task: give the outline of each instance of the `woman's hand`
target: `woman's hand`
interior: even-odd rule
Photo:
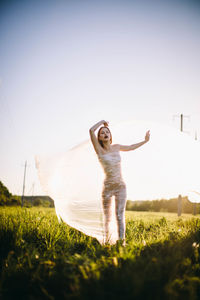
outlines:
[[[149,129],[146,133],[145,138],[145,142],[148,142],[150,138],[150,131]]]
[[[108,121],[102,120],[103,125],[106,127],[110,126],[108,124],[110,123]]]
[[[91,132],[95,132],[93,131],[97,130],[98,127],[102,125],[105,125],[103,126],[108,127],[108,122],[104,120],[102,120],[100,121],[91,127],[89,131]]]

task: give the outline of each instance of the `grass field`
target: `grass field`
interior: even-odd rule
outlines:
[[[112,246],[101,246],[96,240],[81,233],[71,228],[64,223],[58,222],[54,209],[44,208],[17,208],[0,208],[0,299],[105,299],[193,299],[200,299],[200,252],[199,248],[200,240],[200,216],[184,215],[178,218],[176,214],[164,213],[126,212],[127,223],[126,238],[127,244],[125,248],[119,244]]]

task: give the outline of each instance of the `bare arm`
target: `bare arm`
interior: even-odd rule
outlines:
[[[93,132],[99,127],[104,124],[104,126],[108,126],[108,122],[104,121],[106,120],[102,120],[100,121],[90,128],[90,132],[93,131]]]
[[[91,140],[95,150],[97,154],[101,151],[101,147],[95,134],[96,129],[102,125],[107,126],[108,126],[108,122],[104,121],[106,120],[102,120],[100,121],[93,126],[91,127],[89,131]]]
[[[147,131],[145,136],[145,140],[141,142],[135,144],[129,145],[119,145],[120,152],[121,151],[129,151],[134,150],[138,148],[148,142],[150,138],[150,131]]]

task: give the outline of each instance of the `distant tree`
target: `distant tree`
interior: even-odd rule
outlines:
[[[12,195],[9,191],[7,187],[0,181],[0,206],[20,206],[21,204],[21,196],[16,195]],[[27,207],[37,206],[50,207],[54,207],[54,201],[48,196],[24,196],[24,206]]]
[[[172,198],[168,200],[167,199],[163,199],[150,201],[131,201],[129,200],[127,201],[126,210],[140,211],[144,211],[163,212],[172,212],[176,213],[177,211],[177,203],[178,199],[176,198]],[[182,213],[193,213],[193,204],[189,201],[187,197],[182,197]],[[200,204],[197,204],[196,208],[198,214],[200,211]]]
[[[36,198],[33,205],[36,206],[41,206],[43,201],[39,198]]]
[[[133,210],[134,202],[129,200],[127,200],[126,206],[126,210]]]
[[[11,199],[11,205],[16,206],[21,206],[21,196],[19,196],[13,195]]]
[[[0,181],[0,203],[1,207],[3,205],[8,205],[10,204],[12,195],[4,184]]]

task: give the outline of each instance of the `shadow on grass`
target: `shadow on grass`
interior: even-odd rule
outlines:
[[[199,253],[200,229],[184,238],[177,240],[174,235],[168,240],[162,243],[160,242],[145,247],[138,256],[127,258],[118,258],[117,263],[101,269],[101,274],[99,278],[92,277],[88,279],[81,279],[80,299],[88,299],[92,298],[99,299],[170,299],[182,299],[189,300],[200,299],[200,264]],[[127,252],[129,250],[127,245]]]
[[[0,243],[1,265],[0,296],[4,299],[99,299],[185,299],[199,299],[200,291],[200,264],[199,255],[200,229],[184,237],[178,239],[172,234],[168,240],[160,242],[144,247],[140,250],[134,251],[131,245],[127,245],[124,249],[122,246],[103,247],[95,240],[85,236],[74,230],[70,233],[75,235],[71,241],[58,240],[54,248],[48,250],[47,242],[35,233],[25,236],[25,242],[24,246],[17,246],[17,241],[14,232],[1,233]]]

